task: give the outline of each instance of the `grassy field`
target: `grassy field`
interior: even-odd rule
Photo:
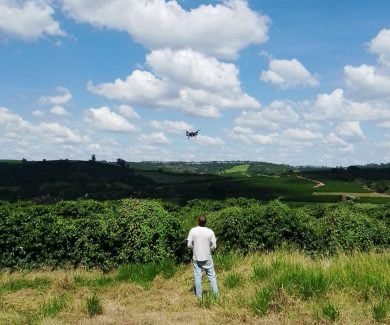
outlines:
[[[248,164],[241,164],[243,165],[238,165],[228,169],[224,170],[223,173],[226,174],[235,173],[246,174],[250,165]]]
[[[209,293],[208,285],[204,279],[204,298],[197,303],[193,294],[192,266],[167,263],[125,266],[107,273],[96,270],[71,270],[2,272],[0,280],[0,324],[149,324],[235,324],[244,322],[252,324],[360,324],[389,323],[390,273],[390,261],[389,252],[377,253],[359,253],[328,258],[312,259],[300,253],[283,251],[266,254],[255,254],[245,257],[235,254],[214,256],[221,297],[214,299]]]

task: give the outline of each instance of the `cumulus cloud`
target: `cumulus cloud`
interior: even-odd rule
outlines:
[[[57,36],[64,36],[66,34],[61,28],[58,22],[53,19],[54,10],[51,6],[49,0],[33,1],[23,0],[19,1],[13,0],[0,0],[0,36],[13,37],[29,41],[40,38],[46,35]]]
[[[271,59],[269,63],[269,70],[262,72],[260,76],[261,80],[283,88],[312,87],[318,86],[319,82],[316,77],[309,72],[297,59],[287,60],[283,60]]]
[[[250,9],[247,0],[228,0],[215,5],[201,5],[190,10],[183,9],[177,1],[153,0],[126,0],[106,1],[86,0],[82,1],[76,0],[61,0],[64,11],[78,22],[86,22],[98,27],[104,27],[129,33],[132,38],[152,50],[167,47],[178,49],[189,47],[217,57],[230,58],[235,58],[240,50],[251,44],[258,44],[266,41],[270,19],[266,16],[256,12]]]
[[[345,122],[342,122],[337,126],[336,131],[337,134],[342,137],[349,138],[365,138],[364,134],[360,126],[360,122],[356,121],[349,121]]]
[[[41,134],[46,134],[44,135],[51,140],[49,141],[55,144],[72,143],[79,143],[82,141],[82,137],[77,133],[68,128],[57,123],[40,123],[37,127]]]
[[[370,41],[368,45],[369,51],[379,56],[379,61],[383,64],[389,66],[390,66],[390,29],[382,29],[376,36],[375,38]]]
[[[151,127],[163,130],[169,133],[174,133],[179,134],[184,132],[187,130],[189,130],[193,129],[193,126],[183,121],[168,121],[170,120],[158,121],[154,120],[150,122]]]
[[[61,106],[58,105],[51,108],[50,112],[55,115],[61,116],[65,116],[69,115],[69,114],[65,108]]]
[[[349,90],[353,96],[357,98],[371,99],[379,99],[387,97],[390,97],[390,76],[387,72],[382,72],[376,67],[363,64],[359,67],[355,67],[348,65],[344,67],[344,71],[346,80],[346,84]]]
[[[356,101],[346,98],[342,89],[337,89],[329,94],[320,94],[314,102],[309,101],[300,103],[302,107],[305,111],[303,115],[305,119],[313,121],[335,120],[356,121],[364,121],[371,120],[390,119],[390,111],[385,103],[362,101]]]
[[[350,152],[354,151],[354,147],[353,144],[351,144],[342,139],[335,134],[336,133],[331,132],[324,138],[322,142],[328,146],[337,148],[339,151],[344,152]]]
[[[164,132],[155,132],[157,133],[145,134],[141,134],[138,138],[141,143],[146,144],[171,144],[171,141],[165,136]]]
[[[377,127],[382,128],[390,128],[390,120],[386,120],[388,121],[384,121],[376,124]]]
[[[95,128],[99,130],[112,132],[125,133],[132,132],[136,131],[136,127],[130,123],[122,116],[112,111],[107,107],[102,107],[100,108],[91,108],[84,111],[84,120]]]
[[[221,62],[214,58],[207,57],[190,49],[176,51],[168,50],[160,50],[152,52],[147,58],[148,64],[156,75],[151,72],[138,70],[133,71],[125,80],[117,79],[112,83],[106,83],[95,85],[90,81],[87,85],[87,90],[110,99],[115,99],[154,108],[176,108],[190,115],[213,117],[220,117],[220,109],[236,108],[241,109],[260,109],[260,103],[255,99],[242,91],[238,77],[238,70],[234,65]]]
[[[208,57],[203,54],[190,49],[174,51],[170,49],[154,50],[146,56],[146,61],[156,75],[170,80],[178,85],[183,84],[190,88],[199,89],[207,89],[211,91],[221,92],[226,91],[241,92],[240,83],[238,79],[238,70],[234,64],[221,62],[212,57]]]
[[[126,105],[119,105],[118,109],[117,110],[119,114],[129,119],[140,119],[140,117],[136,111],[130,106]]]
[[[293,107],[294,103],[287,101],[281,101],[277,100],[272,102],[267,106],[260,111],[245,111],[233,121],[237,125],[256,126],[266,128],[271,130],[275,130],[279,128],[281,123],[296,123],[299,119],[299,115],[295,111]]]
[[[8,109],[9,108],[0,107],[0,127],[6,131],[10,131],[9,136],[15,137],[27,143],[41,144],[43,142],[54,144],[77,143],[82,142],[84,138],[78,133],[65,126],[58,123],[44,123],[34,124],[25,120],[17,114]],[[18,134],[14,134],[12,130],[18,130]]]
[[[43,112],[40,110],[35,110],[32,112],[32,116],[33,115],[37,117],[41,117],[44,116],[44,112]]]
[[[54,96],[44,96],[39,99],[39,103],[41,104],[58,105],[62,105],[66,104],[72,99],[72,95],[70,91],[66,88],[62,87],[57,87],[56,89],[59,94],[60,95]]]
[[[112,83],[103,83],[95,86],[91,81],[87,85],[87,89],[93,93],[103,96],[110,99],[114,99],[123,100],[138,104],[152,104],[156,102],[164,103],[166,101],[174,95],[178,95],[172,91],[167,83],[155,77],[151,72],[136,70],[125,79],[126,80],[117,79]]]
[[[245,143],[250,144],[255,143],[265,145],[272,144],[276,142],[278,138],[278,133],[272,133],[267,135],[259,134],[255,133],[251,128],[246,128],[238,126],[235,126],[231,132],[231,136],[233,139],[237,139]]]
[[[209,146],[217,146],[225,144],[223,140],[218,137],[216,138],[203,135],[198,135],[196,141],[197,143]]]
[[[309,141],[316,140],[322,138],[322,134],[318,132],[314,132],[310,130],[300,129],[291,129],[293,128],[285,130],[282,134],[281,134],[284,138],[293,140],[304,141]]]

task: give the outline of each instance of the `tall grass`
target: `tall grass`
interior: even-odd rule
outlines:
[[[0,324],[19,324],[38,323],[46,318],[53,318],[56,322],[66,324],[92,322],[87,318],[104,312],[104,319],[120,324],[128,322],[135,314],[139,323],[175,322],[202,323],[257,323],[274,324],[287,323],[354,324],[389,323],[389,302],[390,263],[388,251],[380,253],[362,253],[312,258],[295,251],[277,251],[268,253],[241,256],[237,254],[224,254],[219,256],[217,274],[220,287],[219,298],[215,300],[211,292],[205,289],[203,298],[197,301],[192,291],[193,277],[191,264],[181,267],[169,262],[127,265],[104,275],[97,270],[57,271],[51,272],[43,271],[3,273],[0,279]],[[151,285],[156,276],[161,277],[155,286]],[[97,294],[86,296],[89,291]],[[169,282],[163,279],[173,277]]]
[[[43,304],[41,308],[42,314],[45,317],[53,317],[57,315],[64,309],[66,305],[66,301],[67,297],[64,295],[60,295],[62,296],[57,296],[53,297]]]
[[[276,287],[286,290],[289,294],[296,295],[306,300],[313,296],[317,296],[325,294],[329,288],[330,282],[321,269],[317,267],[304,267],[297,265],[293,265],[283,269],[281,275],[274,279],[274,283]]]
[[[134,264],[125,265],[119,268],[117,274],[116,279],[120,281],[131,282],[136,283],[140,285],[145,288],[148,288],[157,275],[162,274],[164,278],[170,278],[174,276],[176,272],[177,268],[173,261],[165,260],[160,263]]]
[[[225,278],[224,285],[227,288],[232,289],[240,285],[243,281],[243,276],[239,274],[235,273],[231,273]]]
[[[43,278],[29,279],[22,278],[18,279],[11,279],[0,284],[0,292],[13,292],[18,291],[23,289],[27,289],[46,290],[49,286],[51,282],[48,278]]]
[[[87,297],[86,302],[86,307],[87,313],[89,317],[93,317],[93,316],[102,314],[103,312],[102,304],[100,299],[97,295],[96,293],[91,296]]]
[[[375,321],[380,322],[385,322],[386,319],[388,314],[389,314],[389,301],[382,301],[372,306],[372,314]]]
[[[75,276],[74,277],[74,283],[78,286],[84,287],[98,288],[102,288],[112,286],[115,280],[114,278],[107,276],[103,275],[93,278],[88,278],[77,275]]]
[[[251,303],[251,307],[253,311],[256,315],[263,316],[266,314],[271,303],[273,295],[273,289],[269,287],[265,287],[258,291],[257,291]]]
[[[322,314],[324,317],[325,318],[332,322],[334,322],[339,319],[340,315],[340,313],[337,307],[332,303],[329,302],[322,306]]]
[[[217,271],[230,271],[238,262],[242,257],[243,256],[238,253],[234,252],[230,252],[226,253],[222,253],[216,254],[213,257],[214,264]]]

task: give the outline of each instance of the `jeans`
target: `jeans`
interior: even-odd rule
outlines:
[[[205,261],[198,261],[194,260],[193,263],[194,270],[195,288],[195,293],[197,297],[198,298],[202,298],[202,271],[205,270],[207,276],[210,283],[211,288],[212,292],[214,295],[218,295],[218,289],[216,279],[216,275],[215,273],[213,261],[211,257],[209,257],[211,258]]]

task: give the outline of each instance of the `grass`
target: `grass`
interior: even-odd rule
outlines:
[[[323,317],[327,319],[332,322],[334,322],[339,319],[340,315],[340,313],[337,307],[333,304],[329,302],[322,306],[322,313]]]
[[[238,286],[243,282],[243,278],[242,275],[235,273],[230,273],[226,278],[224,282],[224,286],[229,289],[232,289]]]
[[[43,317],[49,317],[49,318],[57,316],[65,307],[66,305],[66,297],[63,293],[62,295],[53,297],[51,298],[43,304],[41,308],[42,312]]]
[[[159,263],[133,264],[125,265],[119,268],[116,279],[120,281],[128,282],[132,282],[137,284],[145,288],[148,288],[157,275],[161,274],[167,279],[173,277],[177,269],[176,265],[171,261],[163,261]]]
[[[272,300],[273,292],[272,288],[266,287],[263,288],[257,292],[251,304],[252,309],[255,314],[260,316],[264,316],[267,312]]]
[[[238,173],[246,175],[247,172],[249,167],[249,164],[241,164],[225,170],[222,172],[226,174],[234,173]]]
[[[372,307],[372,311],[373,317],[376,322],[383,322],[386,320],[389,313],[389,302],[387,301],[382,301],[376,304]]]
[[[86,302],[86,308],[88,316],[91,317],[102,314],[103,312],[102,304],[100,299],[95,292],[92,296],[87,297]]]
[[[25,279],[27,278],[18,278],[14,279],[12,278],[0,284],[0,292],[13,292],[25,289],[30,289],[43,290],[47,289],[50,284],[50,280],[47,278]]]
[[[126,323],[130,319],[135,323],[153,324],[158,323],[223,324],[228,323],[300,324],[323,323],[357,324],[389,323],[390,270],[389,251],[340,255],[333,257],[317,257],[313,259],[299,252],[276,251],[271,253],[243,256],[231,253],[214,256],[220,293],[217,299],[211,295],[206,275],[203,280],[204,297],[197,302],[193,290],[192,265],[178,266],[168,262],[156,264],[128,265],[104,274],[98,270],[63,270],[2,273],[0,297],[0,324],[58,324]]]

